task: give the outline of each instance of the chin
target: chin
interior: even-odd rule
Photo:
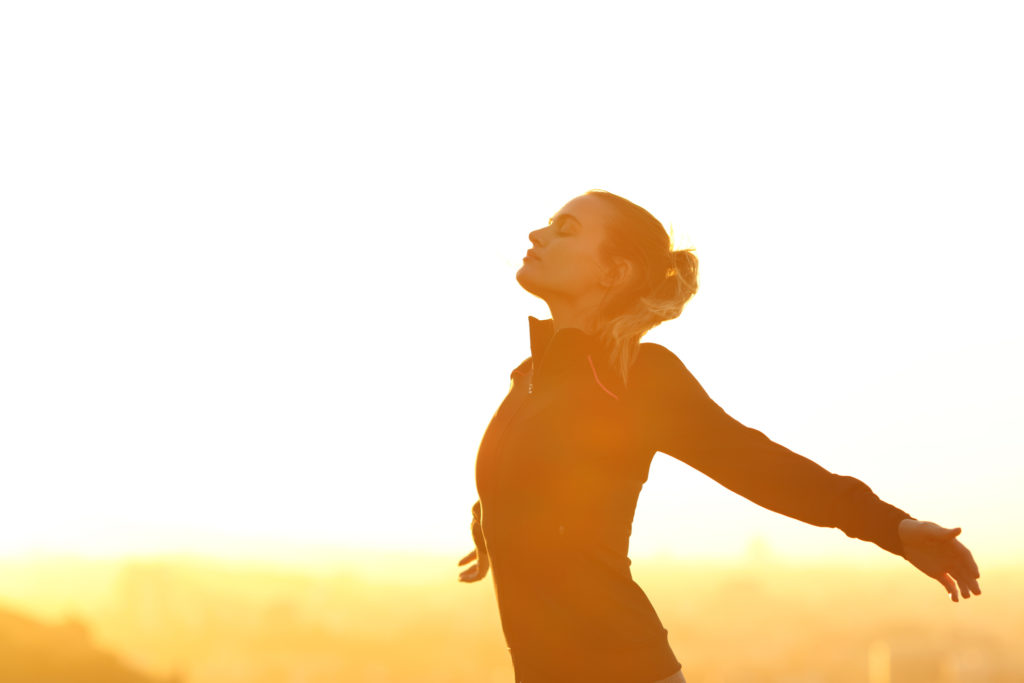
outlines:
[[[516,272],[516,280],[521,287],[528,292],[537,296],[540,296],[540,289],[537,285],[535,279],[531,277],[529,273],[525,272],[527,269],[525,265]]]

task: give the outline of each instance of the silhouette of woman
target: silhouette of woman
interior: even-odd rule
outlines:
[[[697,259],[691,250],[673,251],[663,225],[644,209],[608,191],[591,191],[570,201],[542,228],[530,233],[531,246],[516,277],[521,287],[547,302],[552,319],[529,318],[531,356],[511,372],[511,390],[492,418],[481,441],[475,470],[479,499],[473,507],[472,534],[476,548],[460,561],[462,582],[480,581],[491,570],[503,628],[518,683],[683,683],[681,668],[668,644],[667,633],[645,595],[631,577],[627,555],[634,510],[654,453],[660,451],[685,462],[758,505],[813,525],[833,527],[899,555],[942,584],[954,601],[980,594],[978,569],[969,551],[955,538],[961,531],[918,520],[878,498],[861,480],[832,473],[733,419],[714,402],[676,356],[662,345],[639,342],[643,334],[663,321],[676,318],[697,287]]]

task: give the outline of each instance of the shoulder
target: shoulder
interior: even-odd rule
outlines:
[[[634,363],[630,371],[630,385],[640,392],[675,393],[689,389],[698,389],[699,385],[693,375],[675,353],[660,344],[652,343],[641,343]]]
[[[685,370],[685,366],[675,353],[660,344],[646,343],[640,343],[636,359],[631,369],[631,374],[646,378],[659,376],[667,372]]]

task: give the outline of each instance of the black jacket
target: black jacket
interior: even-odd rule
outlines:
[[[666,632],[646,596],[631,577],[627,552],[634,510],[654,453],[659,450],[688,464],[759,505],[813,525],[837,527],[850,536],[873,542],[892,553],[903,554],[896,527],[908,514],[880,500],[862,481],[832,473],[729,417],[708,395],[675,355],[660,345],[643,343],[626,387],[611,369],[594,338],[573,327],[553,332],[553,321],[530,318],[531,357],[511,372],[512,388],[489,423],[478,452],[476,475],[479,500],[474,507],[474,537],[489,555],[504,633],[515,664],[517,681],[543,683],[570,681],[644,683],[667,677],[680,668],[667,642]]]

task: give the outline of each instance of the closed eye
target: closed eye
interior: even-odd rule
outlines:
[[[568,236],[574,234],[574,230],[567,226],[567,221],[560,217],[557,219],[552,219],[549,223],[549,227],[553,227],[556,229],[556,233],[560,236]]]

